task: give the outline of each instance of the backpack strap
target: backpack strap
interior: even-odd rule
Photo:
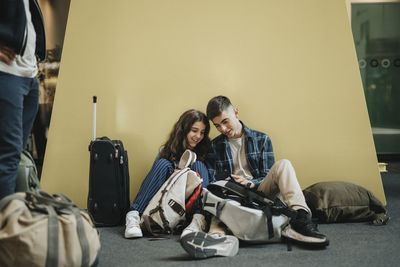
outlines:
[[[170,227],[169,226],[169,221],[166,219],[163,208],[162,207],[162,201],[164,196],[168,191],[168,185],[173,181],[171,180],[170,179],[169,183],[162,192],[161,196],[158,203],[159,203],[154,209],[150,210],[149,215],[159,212],[160,218],[163,224],[163,227],[165,231],[169,234],[172,232]],[[149,232],[153,234],[153,231],[150,229],[146,227],[151,225],[150,223],[146,224],[146,221],[145,223],[146,229],[150,231]]]
[[[159,234],[154,232],[151,226],[151,221],[149,216],[147,215],[142,215],[143,223],[143,225],[146,231],[152,235],[155,236],[159,236]]]
[[[216,212],[216,217],[219,218],[220,218],[221,213],[227,201],[228,200],[225,200],[221,201],[217,203]]]
[[[269,205],[265,205],[262,209],[267,219],[268,231],[269,240],[270,238],[271,240],[274,236],[273,226],[272,221],[272,216],[271,207]]]

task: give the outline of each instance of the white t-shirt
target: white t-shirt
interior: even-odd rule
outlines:
[[[232,157],[234,165],[234,172],[233,174],[242,176],[248,179],[253,179],[250,172],[248,167],[245,153],[244,138],[244,134],[242,134],[242,136],[238,138],[229,138],[228,140],[231,150]]]
[[[29,0],[23,0],[25,8],[26,15],[27,21],[27,26],[25,30],[27,33],[27,41],[25,50],[22,56],[17,55],[16,59],[11,62],[11,65],[7,65],[4,61],[0,61],[0,71],[12,74],[18,76],[23,77],[32,78],[36,76],[38,71],[36,63],[37,61],[35,56],[36,44],[36,33],[31,19],[31,15],[29,7]]]

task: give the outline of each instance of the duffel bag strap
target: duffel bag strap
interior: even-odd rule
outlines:
[[[58,219],[57,214],[55,210],[52,206],[45,206],[46,209],[48,214],[48,248],[47,250],[46,265],[44,266],[49,267],[58,266],[59,240],[59,230]]]
[[[72,211],[75,216],[76,220],[76,224],[79,241],[81,247],[82,255],[82,261],[81,266],[84,267],[89,267],[90,254],[89,253],[89,244],[86,235],[83,222],[82,216],[79,209],[74,207],[73,209],[72,207]]]
[[[72,200],[65,195],[61,193],[56,193],[58,194],[53,194],[53,197],[61,199],[62,201],[68,203],[73,204]]]
[[[41,190],[37,190],[33,192],[27,192],[27,200],[33,202],[31,203],[36,204],[41,205],[39,204],[49,205],[53,207],[57,210],[66,209],[71,209],[74,205],[70,199],[62,197],[61,200],[58,200],[53,196]],[[60,194],[56,196],[61,196],[61,194]]]

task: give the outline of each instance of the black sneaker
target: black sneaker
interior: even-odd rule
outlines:
[[[221,237],[215,236],[210,235],[203,232],[193,232],[186,235],[181,238],[180,242],[182,246],[188,254],[194,258],[199,259],[211,257],[216,256],[233,256],[238,253],[239,243],[238,239],[234,236],[229,235],[225,235]]]
[[[326,236],[319,232],[316,224],[312,222],[311,215],[304,210],[298,210],[296,218],[291,220],[290,224],[286,228],[282,230],[282,236],[301,244],[316,247],[325,247],[329,245],[329,241]]]

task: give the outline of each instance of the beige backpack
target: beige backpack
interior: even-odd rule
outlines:
[[[195,190],[202,184],[202,180],[195,171],[191,170],[190,167],[196,160],[196,154],[190,150],[186,150],[181,157],[178,167],[171,176],[167,179],[163,185],[150,201],[141,218],[141,227],[144,231],[154,235],[164,233],[168,234],[182,230],[185,220],[186,210],[185,206],[186,202],[192,195]]]
[[[62,194],[50,195],[40,190],[32,192],[18,193],[3,198],[0,202],[0,266],[27,266],[32,267],[36,266],[57,267],[66,266],[70,267],[77,266],[96,266],[98,262],[97,257],[100,247],[100,242],[97,230],[93,225],[92,221],[88,214],[74,205],[71,200]]]

